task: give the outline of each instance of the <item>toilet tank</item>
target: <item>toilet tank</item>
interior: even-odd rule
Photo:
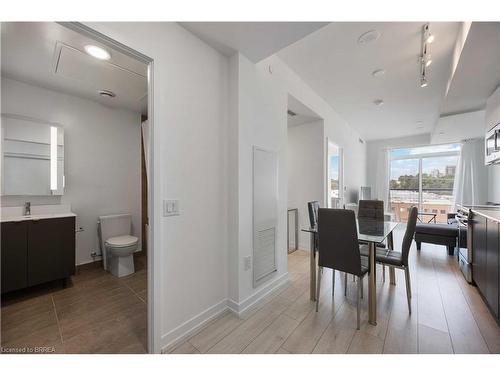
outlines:
[[[106,241],[106,239],[113,237],[131,234],[131,214],[120,214],[118,215],[113,215],[101,216],[99,217],[102,241]]]

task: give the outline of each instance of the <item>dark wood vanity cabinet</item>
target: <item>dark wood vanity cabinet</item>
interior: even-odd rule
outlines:
[[[75,273],[75,217],[55,218],[1,223],[1,241],[2,263],[1,267],[2,275],[2,293],[4,293],[50,281],[67,278]]]
[[[27,243],[28,239],[27,230],[27,222],[24,221],[20,222],[7,222],[1,224],[1,250],[1,289],[2,293],[24,288],[27,287]]]
[[[500,322],[499,292],[500,272],[500,224],[496,221],[474,213],[472,223],[473,266],[472,264],[473,279],[490,310],[498,322]]]

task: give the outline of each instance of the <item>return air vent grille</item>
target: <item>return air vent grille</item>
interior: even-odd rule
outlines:
[[[257,233],[256,240],[256,245],[254,251],[254,272],[255,282],[257,283],[264,278],[276,270],[275,250],[276,236],[275,227],[263,230],[262,230]]]

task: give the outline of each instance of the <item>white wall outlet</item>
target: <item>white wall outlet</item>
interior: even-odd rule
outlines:
[[[175,216],[180,215],[179,206],[179,201],[177,200],[163,200],[163,215],[164,217],[171,216]]]
[[[249,254],[249,256],[245,256],[243,259],[244,263],[244,270],[247,271],[251,269],[251,266],[252,258]]]

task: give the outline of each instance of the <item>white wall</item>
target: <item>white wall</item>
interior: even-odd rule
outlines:
[[[465,139],[484,138],[484,131],[485,111],[481,110],[482,111],[476,111],[440,117],[431,135],[431,143],[436,144],[452,143],[459,142]]]
[[[77,226],[83,227],[84,231],[76,234],[76,263],[80,264],[92,261],[91,252],[100,252],[97,237],[97,220],[99,215],[119,213],[131,213],[133,218],[133,231],[136,236],[141,237],[140,195],[141,182],[140,171],[140,114],[130,111],[106,107],[98,103],[8,79],[2,78],[2,112],[22,115],[62,124],[65,132],[65,191],[63,197],[4,196],[1,200],[2,206],[20,206],[26,201],[31,201],[32,205],[43,204],[70,204],[77,215]]]
[[[308,86],[285,64],[275,55],[255,65],[239,54],[230,59],[231,69],[235,73],[230,82],[231,91],[237,94],[238,98],[231,122],[230,127],[238,130],[231,130],[234,137],[229,141],[238,143],[238,149],[230,148],[229,159],[238,161],[229,169],[229,179],[238,190],[237,196],[229,201],[230,222],[238,223],[237,237],[230,237],[229,249],[230,269],[237,267],[237,271],[230,275],[229,284],[235,286],[230,296],[232,308],[239,311],[243,310],[271,289],[287,280],[286,219],[288,203],[287,194],[288,172],[293,166],[288,166],[287,153],[288,142],[287,131],[287,112],[288,95],[291,95],[324,119],[324,130],[322,138],[317,147],[325,153],[326,137],[344,149],[345,182],[348,192],[355,191],[365,182],[366,164],[365,144],[359,142],[359,135],[320,97]],[[255,145],[278,152],[279,174],[278,232],[277,241],[277,260],[278,270],[275,276],[266,284],[254,289],[252,283],[252,271],[243,269],[243,258],[252,255],[252,148]],[[323,156],[321,185],[325,187],[326,175],[325,160]],[[325,194],[323,189],[322,202]]]
[[[422,134],[408,137],[386,139],[371,141],[367,141],[367,152],[366,154],[367,162],[366,166],[367,170],[367,186],[371,186],[372,190],[372,194],[374,197],[378,196],[376,189],[377,185],[376,178],[378,167],[378,158],[382,149],[392,148],[421,146],[430,144],[431,134]]]
[[[154,59],[153,162],[154,176],[153,193],[156,204],[152,222],[154,230],[154,248],[155,294],[152,299],[159,307],[158,336],[157,344],[161,347],[171,344],[229,306],[239,308],[254,302],[268,290],[287,278],[286,250],[287,166],[286,154],[287,142],[286,108],[289,93],[313,110],[324,119],[332,141],[344,148],[346,177],[349,188],[358,189],[365,179],[365,145],[358,143],[359,135],[350,128],[325,101],[316,94],[293,72],[275,56],[256,65],[239,55],[228,59],[175,23],[88,23],[90,27]],[[252,253],[252,145],[257,145],[277,151],[279,167],[278,238],[278,271],[275,277],[259,289],[252,288],[252,271],[243,271],[243,257]],[[175,198],[180,200],[181,216],[161,218],[161,199]],[[269,75],[268,64],[273,66],[273,74]]]
[[[299,216],[298,224],[299,230],[299,249],[310,250],[309,234],[301,231],[300,229],[309,227],[309,218],[307,202],[316,200],[324,204],[325,188],[323,184],[324,172],[324,149],[322,146],[324,142],[324,136],[323,121],[321,120],[296,126],[288,127],[288,145],[287,149],[288,181],[288,208],[298,208]]]
[[[152,137],[154,178],[153,183],[153,193],[156,204],[152,222],[153,228],[155,289],[152,297],[153,309],[160,313],[156,315],[154,339],[157,350],[168,345],[189,332],[202,322],[225,309],[228,292],[227,240],[228,236],[227,130],[228,102],[228,59],[175,23],[87,23],[90,27],[154,59],[154,100]],[[180,215],[166,218],[161,216],[162,199],[180,199]]]
[[[487,102],[485,118],[485,131],[487,131],[500,122],[500,85],[496,90],[490,97]],[[500,204],[500,164],[486,166],[488,169],[488,201]]]
[[[238,73],[231,77],[232,94],[237,96],[236,109],[232,110],[236,115],[232,118],[231,131],[235,138],[229,139],[230,145],[229,159],[238,161],[231,165],[229,171],[230,180],[237,186],[237,199],[230,201],[230,221],[238,222],[237,237],[232,235],[229,249],[231,276],[236,278],[229,280],[230,285],[236,285],[229,296],[231,308],[239,313],[254,302],[273,285],[282,281],[287,272],[286,245],[286,225],[287,195],[286,166],[287,126],[286,119],[287,95],[266,76],[260,66],[255,65],[239,53],[231,59],[231,70]],[[277,152],[278,164],[278,216],[276,241],[277,251],[277,272],[271,281],[255,289],[253,287],[253,270],[244,270],[243,259],[253,254],[253,145]]]

